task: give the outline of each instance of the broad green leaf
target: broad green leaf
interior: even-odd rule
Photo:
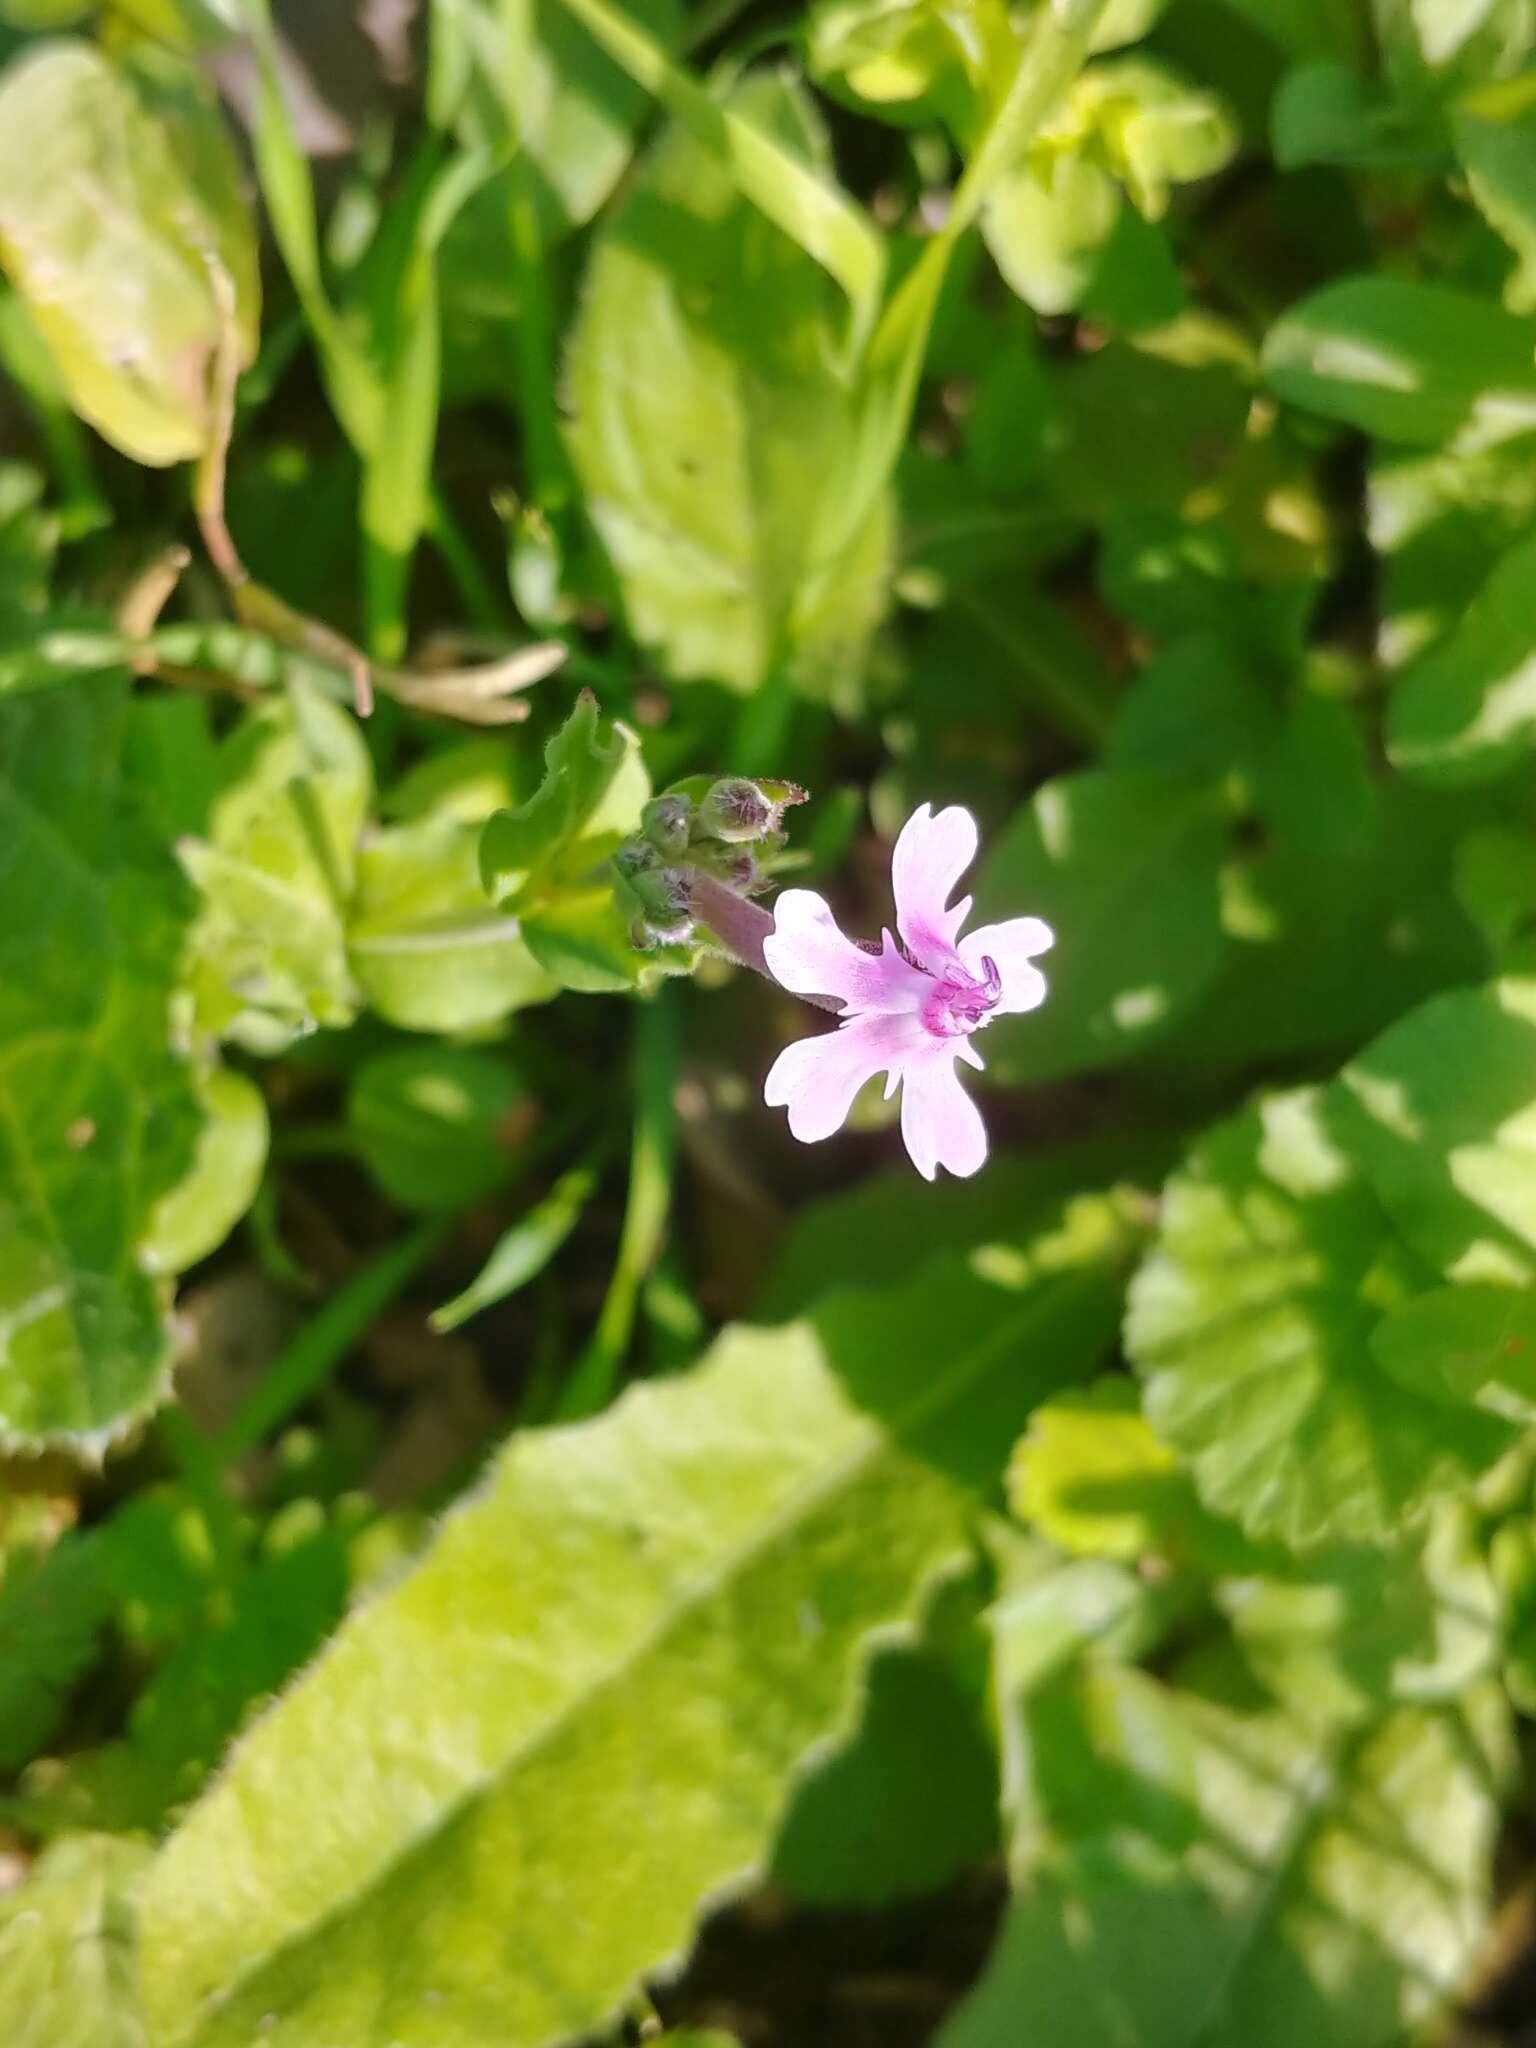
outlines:
[[[140,2015],[135,1968],[135,1902],[151,1849],[143,1842],[83,1833],[57,1842],[40,1857],[26,1883],[0,1900],[0,2010],[8,2015],[13,2048],[145,2048],[147,2038]]]
[[[216,114],[186,72],[158,66],[135,81],[86,43],[64,40],[44,44],[7,70],[0,88],[0,262],[27,303],[78,411],[119,447],[142,463],[167,464],[202,454],[212,427],[210,375],[225,329],[214,272],[223,273],[245,362],[254,355],[258,300],[254,236],[239,194],[239,175]]]
[[[1282,170],[1323,163],[1382,169],[1422,169],[1436,159],[1440,139],[1424,108],[1397,102],[1387,92],[1366,84],[1351,66],[1326,60],[1288,71],[1275,98],[1270,124],[1276,163]]]
[[[158,1860],[146,1901],[143,1984],[156,2042],[243,2043],[264,2023],[270,2048],[344,2037],[352,2048],[418,2040],[477,2042],[489,2021],[505,2048],[549,2042],[593,2029],[685,1938],[698,1899],[744,1877],[765,1853],[796,1762],[842,1723],[865,1637],[908,1616],[933,1576],[964,1551],[979,1488],[990,1487],[1033,1399],[1089,1368],[1104,1346],[1113,1295],[1105,1275],[1082,1272],[1022,1293],[937,1262],[890,1296],[835,1296],[811,1319],[774,1332],[730,1331],[693,1374],[627,1395],[607,1417],[566,1429],[517,1435],[414,1573],[351,1618],[319,1662],[258,1727]],[[602,1903],[573,1945],[571,1913]],[[671,1784],[667,1828],[646,1825]]]
[[[1469,833],[1456,850],[1455,883],[1457,898],[1485,938],[1491,958],[1501,972],[1516,974],[1536,972],[1536,844],[1530,834],[1500,826],[1489,826]]]
[[[1383,1542],[1438,1494],[1454,1490],[1497,1458],[1509,1437],[1491,1417],[1455,1413],[1414,1393],[1374,1364],[1367,1341],[1380,1314],[1413,1291],[1417,1276],[1372,1193],[1328,1129],[1329,1099],[1302,1090],[1269,1098],[1209,1134],[1164,1190],[1160,1237],[1131,1284],[1126,1346],[1144,1380],[1147,1415],[1157,1433],[1188,1458],[1205,1505],[1238,1520],[1249,1534],[1303,1545],[1323,1539]]]
[[[634,80],[657,97],[700,152],[786,237],[837,281],[850,303],[849,354],[855,354],[873,327],[884,279],[886,250],[866,216],[834,180],[827,157],[806,156],[797,119],[781,130],[769,96],[760,100],[745,92],[724,105],[610,0],[561,0]]]
[[[624,206],[596,239],[566,364],[569,445],[593,518],[616,568],[632,630],[677,680],[706,679],[748,692],[780,672],[815,694],[847,696],[857,683],[860,652],[883,608],[891,523],[883,495],[842,544],[825,546],[821,534],[837,516],[853,447],[852,385],[839,366],[837,294],[818,264],[735,190],[729,171],[677,126],[651,152]],[[830,165],[827,137],[808,98],[780,74],[760,73],[740,84],[731,103],[813,165]]]
[[[510,7],[487,0],[432,0],[435,115],[479,138],[511,141],[533,172],[543,234],[550,239],[590,220],[610,194],[628,162],[646,103],[646,95],[559,0],[514,0]],[[675,45],[684,12],[678,0],[626,0],[625,14],[649,31],[663,49]]]
[[[493,1193],[511,1177],[520,1140],[526,1133],[530,1110],[523,1083],[507,1063],[483,1051],[446,1045],[421,1045],[377,1054],[355,1069],[347,1099],[347,1124],[359,1153],[382,1187],[403,1206],[429,1213],[454,1210]]]
[[[355,885],[358,840],[372,800],[372,771],[366,747],[351,716],[307,688],[295,687],[254,707],[220,744],[217,765],[218,792],[203,836],[183,838],[177,850],[203,901],[191,939],[186,975],[198,1027],[258,1052],[273,1053],[321,1025],[339,1027],[351,1021],[361,1000],[346,957],[347,922]]]
[[[1220,1654],[1184,1668],[1180,1689],[1106,1661],[1083,1665],[1019,1708],[1029,1763],[1015,1854],[1020,1890],[983,1982],[938,2036],[938,2048],[1012,2048],[1032,2030],[1060,2048],[1292,2048],[1305,2039],[1337,2048],[1390,2048],[1455,1996],[1477,1951],[1489,1914],[1487,1863],[1497,1819],[1504,1737],[1497,1707],[1480,1697],[1468,1713],[1400,1708],[1348,1737],[1263,1701]]]
[[[387,1021],[408,1030],[450,1033],[466,1032],[491,1024],[519,1008],[549,999],[556,986],[531,957],[518,920],[488,903],[479,870],[480,824],[475,820],[443,814],[375,833],[359,849],[356,887],[347,928],[347,955],[352,975],[372,1009]]]
[[[1486,443],[1536,425],[1536,329],[1488,301],[1441,285],[1366,275],[1328,285],[1282,316],[1269,331],[1263,350],[1264,375],[1285,401],[1389,440],[1434,447],[1469,427]]]
[[[1150,770],[1116,769],[1081,773],[1046,784],[991,848],[978,880],[978,919],[1039,914],[1054,928],[1058,942],[1045,963],[1051,993],[1044,1008],[1026,1018],[1004,1020],[989,1031],[985,1047],[989,1068],[1006,1083],[1037,1082],[1123,1060],[1168,1027],[1201,993],[1220,967],[1223,947],[1216,886],[1224,839],[1220,799],[1211,785]]]
[[[1536,436],[1524,432],[1482,447],[1474,435],[1461,437],[1450,448],[1430,450],[1378,449],[1368,477],[1367,531],[1382,563],[1377,647],[1384,663],[1399,668],[1461,625],[1463,615],[1489,582],[1490,566],[1528,535],[1536,516]]]
[[[1402,671],[1394,686],[1388,712],[1388,747],[1392,764],[1406,773],[1449,785],[1489,781],[1529,754],[1536,744],[1536,539],[1525,539],[1499,560],[1465,616],[1447,637]]]
[[[164,1392],[170,1354],[163,1299],[138,1256],[158,1204],[190,1164],[196,1117],[188,1075],[171,1051],[171,992],[189,904],[174,865],[147,832],[118,781],[126,685],[110,675],[0,705],[0,878],[7,910],[0,920],[0,1438],[31,1446],[60,1440],[94,1456]]]
[[[1368,1046],[1344,1071],[1337,1130],[1362,1172],[1414,1250],[1451,1280],[1522,1285],[1536,1274],[1536,982],[1511,979],[1482,988],[1453,990],[1422,1005]]]
[[[151,1272],[180,1274],[218,1248],[250,1206],[262,1177],[268,1153],[269,1125],[265,1099],[250,1077],[218,1064],[196,1074],[193,1083],[202,1120],[189,1172],[159,1201],[140,1249],[141,1260]]]
[[[1384,1318],[1372,1333],[1372,1350],[1383,1367],[1416,1391],[1452,1404],[1467,1403],[1526,1426],[1536,1420],[1536,1294],[1508,1286],[1474,1285],[1437,1289],[1409,1300]]]
[[[1253,1559],[1251,1569],[1222,1578],[1215,1587],[1216,1603],[1228,1616],[1246,1661],[1266,1687],[1301,1716],[1358,1721],[1395,1702],[1424,1704],[1454,1699],[1496,1666],[1501,1619],[1496,1591],[1467,1515],[1458,1501],[1438,1508],[1423,1542],[1380,1549],[1331,1547],[1293,1559],[1282,1554]]]

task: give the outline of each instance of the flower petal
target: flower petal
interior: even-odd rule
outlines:
[[[875,1074],[904,1064],[927,1039],[915,1013],[860,1015],[824,1034],[792,1043],[781,1052],[765,1080],[764,1099],[769,1106],[788,1108],[790,1131],[801,1142],[815,1142],[833,1135],[842,1125],[861,1086]]]
[[[952,908],[947,907],[962,874],[975,858],[978,844],[978,827],[968,811],[953,805],[934,815],[926,803],[915,811],[902,829],[893,852],[892,879],[898,928],[906,946],[920,963],[937,972],[954,952],[955,936],[970,907],[969,898]]]
[[[901,1131],[911,1159],[921,1174],[931,1182],[939,1165],[956,1176],[967,1177],[977,1172],[986,1160],[988,1147],[982,1116],[958,1079],[953,1051],[947,1047],[908,1062],[902,1072]]]
[[[967,971],[978,980],[985,979],[984,961],[990,957],[998,971],[1002,991],[994,1014],[1024,1013],[1037,1008],[1046,999],[1047,978],[1031,962],[1035,956],[1052,948],[1055,936],[1050,926],[1038,917],[1024,917],[980,927],[967,933],[957,949]]]
[[[842,934],[826,901],[814,892],[792,888],[781,893],[774,906],[775,930],[763,943],[764,959],[777,982],[795,994],[820,994],[840,998],[851,1010],[892,1012],[917,1008],[927,991],[927,979],[901,957],[887,932],[881,954],[868,954]]]

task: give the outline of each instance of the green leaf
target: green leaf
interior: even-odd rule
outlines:
[[[1127,1059],[1163,1030],[1203,992],[1221,964],[1223,944],[1216,887],[1224,840],[1219,800],[1209,785],[1149,770],[1116,769],[1085,772],[1046,784],[993,845],[978,881],[979,918],[1041,915],[1057,933],[1057,944],[1045,963],[1051,993],[1041,1011],[993,1026],[985,1043],[989,1069],[1005,1083],[1037,1082]]]
[[[262,1177],[268,1153],[269,1127],[266,1103],[258,1087],[248,1077],[225,1066],[212,1066],[196,1075],[193,1084],[203,1119],[189,1173],[159,1201],[140,1249],[141,1262],[152,1272],[180,1274],[216,1250],[251,1205]]]
[[[1454,1699],[1495,1667],[1501,1627],[1500,1604],[1468,1515],[1457,1501],[1438,1508],[1423,1542],[1380,1549],[1330,1547],[1301,1557],[1258,1557],[1246,1573],[1225,1577],[1215,1586],[1216,1603],[1228,1616],[1246,1661],[1269,1691],[1303,1717],[1357,1722],[1396,1702],[1426,1704]]]
[[[533,895],[573,850],[601,831],[602,809],[622,771],[638,754],[638,740],[625,726],[601,719],[596,698],[584,690],[566,722],[545,747],[545,774],[536,792],[519,806],[495,812],[485,823],[480,852],[483,885],[497,904],[516,904]],[[595,865],[610,848],[593,853],[587,865]]]
[[[1287,73],[1275,98],[1270,124],[1276,164],[1285,171],[1312,164],[1335,164],[1375,169],[1423,169],[1437,159],[1439,138],[1424,109],[1400,104],[1387,93],[1367,85],[1349,65],[1327,61],[1301,66]]]
[[[736,191],[730,171],[679,126],[671,128],[651,152],[625,204],[596,240],[565,367],[569,442],[591,514],[615,565],[632,629],[676,680],[707,679],[749,692],[780,671],[816,695],[853,689],[864,644],[884,608],[891,521],[883,494],[843,545],[822,540],[848,486],[854,431],[851,376],[840,367],[838,296],[818,264]],[[828,140],[811,101],[784,76],[761,72],[740,83],[730,103],[813,166],[830,167]]]
[[[1075,1554],[1133,1561],[1160,1547],[1180,1523],[1199,1513],[1176,1453],[1159,1440],[1141,1413],[1139,1391],[1133,1381],[1117,1376],[1068,1393],[1037,1409],[1013,1456],[1008,1473],[1009,1502],[1015,1514],[1060,1548]]]
[[[99,1544],[65,1535],[48,1549],[18,1548],[6,1557],[0,1583],[0,1770],[13,1771],[25,1764],[54,1729],[69,1690],[90,1664],[111,1604],[99,1561]]]
[[[1285,401],[1390,441],[1433,446],[1470,427],[1485,442],[1527,429],[1536,423],[1536,366],[1532,360],[1533,331],[1527,323],[1480,298],[1443,286],[1367,275],[1328,285],[1285,314],[1270,329],[1263,350],[1264,375]]]
[[[1388,747],[1393,766],[1427,781],[1454,786],[1491,780],[1528,756],[1536,742],[1536,664],[1531,659],[1536,640],[1536,537],[1514,546],[1496,565],[1465,616],[1446,637],[1399,675],[1388,708]]]
[[[377,832],[361,845],[347,932],[347,956],[352,975],[370,1006],[387,1021],[407,1030],[452,1033],[474,1031],[555,994],[555,985],[533,960],[517,920],[487,902],[480,871],[478,820],[440,815]]]
[[[834,1297],[813,1319],[777,1332],[731,1331],[691,1375],[628,1395],[606,1418],[515,1439],[412,1576],[352,1617],[321,1660],[244,1742],[230,1769],[158,1858],[146,1902],[143,1984],[156,2040],[244,2044],[266,2015],[270,2048],[334,2036],[361,2047],[400,2039],[427,2003],[443,2040],[478,2037],[488,2011],[504,2048],[542,2043],[596,2027],[686,1936],[697,1899],[743,1877],[766,1851],[794,1765],[842,1721],[864,1638],[908,1615],[935,1573],[963,1552],[979,1488],[990,1486],[1033,1399],[1088,1367],[1104,1346],[1114,1297],[1105,1277],[1088,1272],[1020,1293],[937,1263],[893,1295]],[[605,1905],[580,1944],[570,1943],[570,1912],[599,1885]],[[642,1823],[670,1783],[687,1786],[663,1831]],[[301,1856],[306,1884],[286,1881]]]
[[[347,1101],[347,1123],[361,1156],[383,1188],[403,1206],[429,1213],[455,1210],[495,1192],[514,1172],[516,1144],[526,1129],[528,1106],[523,1083],[507,1064],[487,1053],[446,1045],[424,1045],[382,1053],[365,1061],[353,1075]]]
[[[1536,1421],[1536,1294],[1494,1284],[1441,1288],[1408,1301],[1385,1317],[1372,1334],[1372,1351],[1381,1365],[1405,1384],[1431,1398],[1454,1404],[1466,1403],[1526,1426]]]
[[[808,160],[800,144],[803,109],[784,133],[775,114],[773,84],[761,81],[765,97],[756,98],[757,85],[723,105],[609,0],[562,0],[634,79],[658,98],[696,147],[786,237],[837,281],[850,302],[849,355],[855,354],[874,324],[885,274],[885,246],[865,215],[834,181],[827,158]]]
[[[1402,1708],[1349,1737],[1258,1700],[1220,1656],[1184,1669],[1182,1689],[1104,1662],[1082,1665],[1019,1709],[1029,1763],[1018,1846],[1019,1894],[982,1984],[938,2036],[938,2048],[1013,2048],[1032,2029],[1062,2048],[1293,2048],[1301,2040],[1380,2047],[1403,2040],[1457,1993],[1488,1919],[1487,1864],[1497,1820],[1502,1721],[1487,1700],[1467,1715]]]
[[[296,683],[286,693],[255,706],[218,747],[218,791],[204,836],[183,838],[177,850],[204,901],[192,935],[186,976],[198,1025],[207,1032],[270,1055],[320,1026],[349,1024],[361,1000],[346,958],[347,921],[355,884],[358,840],[373,797],[372,771],[366,747],[350,715]]]
[[[883,117],[907,124],[940,118],[955,132],[969,133],[1016,66],[1018,43],[1001,0],[863,0],[817,0],[806,27],[808,66],[818,82],[841,97],[880,109]]]
[[[1507,122],[1486,120],[1462,113],[1454,121],[1455,146],[1471,196],[1491,227],[1507,242],[1518,260],[1504,287],[1504,303],[1513,312],[1528,315],[1536,311],[1536,123],[1527,120]]]
[[[773,1853],[770,1880],[799,1899],[815,1904],[874,1905],[932,1893],[997,1849],[997,1757],[983,1717],[980,1685],[967,1685],[952,1659],[920,1645],[884,1651],[870,1661],[860,1724],[852,1740],[813,1771],[798,1788]]]
[[[1438,1494],[1455,1490],[1500,1455],[1509,1433],[1490,1417],[1455,1413],[1412,1392],[1375,1366],[1367,1345],[1379,1314],[1412,1292],[1417,1277],[1373,1195],[1327,1128],[1331,1099],[1300,1091],[1268,1098],[1210,1134],[1165,1188],[1159,1240],[1131,1284],[1126,1346],[1145,1383],[1146,1412],[1156,1432],[1188,1458],[1205,1505],[1238,1520],[1249,1534],[1299,1545],[1323,1540],[1383,1542]]]
[[[181,1179],[190,1161],[196,1117],[187,1073],[171,1050],[171,998],[187,903],[174,866],[146,831],[118,781],[126,685],[113,677],[94,677],[70,687],[0,705],[0,831],[6,907],[0,938],[0,1437],[33,1447],[57,1440],[95,1456],[164,1393],[170,1354],[163,1299],[138,1256],[160,1199]]]
[[[0,1900],[0,2008],[10,2016],[14,2048],[146,2048],[135,1973],[135,1917],[137,1892],[152,1851],[146,1843],[83,1833],[57,1842],[40,1857],[26,1883]]]
[[[645,105],[645,94],[563,4],[497,6],[484,0],[434,0],[432,27],[437,119],[454,121],[472,137],[512,142],[532,172],[542,235],[549,240],[590,220],[609,196],[628,162]],[[676,43],[684,14],[678,0],[627,0],[624,12],[667,49]]]
[[[470,1285],[434,1312],[429,1319],[433,1329],[446,1333],[522,1287],[544,1270],[578,1222],[596,1186],[596,1174],[582,1166],[564,1174],[547,1195],[505,1232]]]
[[[1368,1046],[1344,1071],[1338,1127],[1341,1138],[1408,1242],[1449,1280],[1523,1285],[1536,1274],[1536,982],[1510,979],[1481,989],[1456,989],[1427,1002]]]
[[[234,160],[210,103],[185,70],[162,65],[134,80],[85,43],[65,40],[44,44],[8,69],[0,87],[0,263],[26,301],[79,413],[140,463],[167,464],[201,455],[212,431],[211,366],[224,330],[213,270],[227,278],[243,361],[254,356],[258,310],[255,244]]]

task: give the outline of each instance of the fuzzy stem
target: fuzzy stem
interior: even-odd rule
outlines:
[[[697,868],[687,870],[694,910],[728,954],[780,988],[769,968],[764,953],[764,939],[775,929],[772,915]],[[804,995],[802,1000],[838,1016],[845,1007],[840,999],[822,995]]]

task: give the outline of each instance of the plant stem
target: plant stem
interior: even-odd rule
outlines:
[[[596,1412],[610,1400],[631,1338],[640,1288],[661,1250],[670,1210],[672,1165],[676,1134],[675,1092],[678,1061],[677,1017],[671,991],[664,987],[637,1011],[634,1050],[636,1108],[628,1198],[613,1273],[593,1335],[561,1392],[554,1411],[556,1420],[572,1421]]]

